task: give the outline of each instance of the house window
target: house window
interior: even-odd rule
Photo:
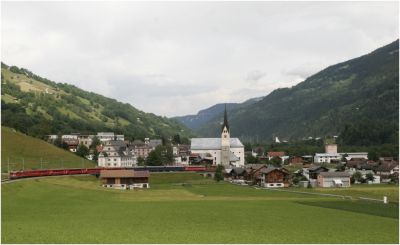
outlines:
[[[114,162],[115,161],[118,159],[114,158]]]

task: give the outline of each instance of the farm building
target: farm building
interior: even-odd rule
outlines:
[[[320,172],[318,176],[318,186],[321,187],[350,187],[350,174],[346,172]]]
[[[308,168],[309,178],[310,179],[317,179],[318,175],[322,172],[328,172],[328,169],[326,167],[318,166],[311,166]]]
[[[260,170],[261,174],[260,179],[260,185],[264,187],[288,187],[289,185],[289,173],[286,169],[282,168],[278,168],[270,166],[266,167],[268,168],[263,168]]]
[[[111,188],[120,189],[146,188],[149,188],[149,177],[150,175],[148,170],[144,171],[122,170],[101,170],[100,174],[100,178],[102,182],[102,186]]]

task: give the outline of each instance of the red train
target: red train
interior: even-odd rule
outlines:
[[[100,171],[106,169],[120,170],[125,169],[149,170],[151,172],[161,172],[192,171],[199,172],[206,171],[206,166],[142,166],[144,167],[130,168],[92,168],[70,169],[58,169],[36,170],[14,171],[10,172],[9,179],[27,178],[32,177],[51,176],[68,175],[91,174],[96,175],[100,174]]]

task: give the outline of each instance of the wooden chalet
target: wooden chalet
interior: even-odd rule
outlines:
[[[302,157],[300,156],[293,156],[291,157],[290,157],[288,161],[289,165],[291,165],[302,164],[304,161]]]
[[[100,170],[100,177],[103,187],[113,188],[118,189],[124,189],[145,188],[149,188],[149,180],[150,174],[148,170],[144,171],[124,170]]]
[[[317,179],[319,174],[322,172],[327,172],[329,171],[328,168],[320,166],[310,166],[308,169],[309,175],[309,179]]]
[[[290,177],[289,171],[284,168],[279,168],[271,166],[266,167],[268,168],[262,168],[260,171],[261,174],[259,178],[260,179],[260,183],[259,184],[263,187],[271,188],[272,187],[288,187],[289,185],[289,175]]]

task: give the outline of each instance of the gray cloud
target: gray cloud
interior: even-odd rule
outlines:
[[[246,76],[245,80],[251,83],[256,83],[262,78],[266,76],[266,73],[262,71],[258,70],[251,70],[253,71],[248,72]]]
[[[398,2],[28,2],[2,2],[1,25],[2,61],[27,68],[54,81],[72,83],[82,88],[121,100],[147,112],[170,116],[196,113],[200,109],[222,102],[240,102],[252,97],[264,95],[279,87],[292,86],[308,76],[328,66],[369,52],[398,38]]]

